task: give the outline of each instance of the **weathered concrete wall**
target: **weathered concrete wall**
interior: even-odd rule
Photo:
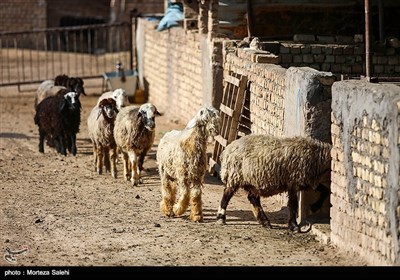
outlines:
[[[400,87],[393,85],[376,84],[366,83],[362,81],[344,81],[334,83],[332,89],[332,139],[333,143],[332,158],[331,231],[331,242],[346,250],[356,252],[375,265],[400,265],[400,259],[400,158]]]
[[[336,77],[330,72],[321,72],[308,67],[300,67],[302,68],[290,67],[286,73],[285,111],[285,119],[284,132],[285,136],[294,136],[298,135],[307,136],[326,142],[331,142],[330,124],[331,98],[331,87]]]

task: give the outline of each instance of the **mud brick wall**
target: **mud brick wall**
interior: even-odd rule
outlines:
[[[344,81],[334,83],[332,89],[332,135],[333,147],[332,151],[331,242],[346,250],[358,253],[374,265],[400,265],[400,259],[400,132],[400,87],[393,85],[376,84],[366,83],[362,81]]]
[[[46,1],[42,0],[2,0],[0,4],[0,31],[18,31],[31,30],[35,28],[45,28],[47,19],[46,14]]]
[[[272,47],[271,51],[279,55],[279,65],[287,68],[291,66],[301,67],[306,66],[322,71],[328,71],[337,75],[344,74],[350,76],[356,76],[365,75],[365,49],[363,43],[359,44],[353,43],[347,44],[338,42],[334,43],[309,43],[281,42],[278,51],[276,44],[268,43],[265,44],[267,50]],[[400,76],[400,48],[386,47],[372,53],[372,62],[371,75],[376,77],[383,76]],[[333,36],[331,40],[335,40]]]
[[[224,70],[225,74],[232,72],[248,76],[248,84],[246,96],[248,115],[246,113],[241,121],[244,126],[248,127],[252,134],[265,134],[279,136],[283,136],[284,122],[284,107],[285,79],[286,69],[277,65],[251,62],[251,53],[238,48],[237,53],[229,52],[225,55]],[[250,123],[243,123],[244,118],[249,119]]]
[[[145,84],[148,89],[149,95],[149,101],[156,105],[160,112],[166,114],[169,118],[187,123],[194,115],[203,104],[202,59],[200,48],[200,39],[197,33],[187,32],[180,27],[176,27],[163,31],[159,32],[155,30],[158,22],[140,19],[140,24],[143,24],[145,35],[145,45],[143,69],[145,80]]]

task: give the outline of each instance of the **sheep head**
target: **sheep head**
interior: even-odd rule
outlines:
[[[119,89],[114,90],[112,94],[112,98],[116,101],[117,108],[120,109],[125,106],[129,105],[128,97],[125,90],[121,88],[117,88]]]
[[[149,131],[153,131],[155,128],[155,115],[160,115],[160,113],[159,113],[154,105],[150,103],[146,103],[142,105],[141,105],[138,112],[139,116],[141,116],[143,119],[146,130],[147,128]]]
[[[85,91],[84,90],[84,86],[83,88],[84,83],[82,79],[80,78],[76,78],[72,77],[70,78],[69,78],[67,83],[67,87],[76,92],[77,92],[79,96],[81,94],[86,95]]]
[[[220,129],[220,116],[219,111],[212,107],[202,107],[197,113],[195,117],[189,121],[189,122],[185,128],[190,129],[196,127],[203,127],[208,137],[209,136],[214,136],[218,134]]]
[[[64,95],[63,102],[61,103],[60,110],[61,111],[65,108],[66,104],[68,106],[67,108],[71,110],[75,110],[76,108],[80,108],[79,95],[78,93],[74,92],[69,92],[65,94]]]
[[[112,119],[115,118],[118,112],[116,101],[112,98],[102,99],[101,101],[98,106],[99,106],[100,109],[98,113],[97,120],[104,111],[104,117],[108,119]]]

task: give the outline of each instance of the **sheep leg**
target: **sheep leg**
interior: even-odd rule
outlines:
[[[320,183],[316,189],[316,190],[320,192],[320,195],[317,201],[310,206],[310,208],[312,212],[313,213],[317,212],[322,206],[326,198],[329,196],[330,192],[328,188],[321,184]]]
[[[100,146],[97,150],[97,163],[96,170],[99,175],[103,174],[102,173],[103,158],[104,158],[103,148]]]
[[[106,172],[110,172],[111,168],[111,164],[110,160],[111,156],[109,152],[109,148],[105,149],[104,154],[104,164]]]
[[[178,183],[179,189],[179,198],[177,202],[174,206],[173,209],[175,216],[181,216],[187,209],[189,205],[189,194],[188,189],[186,185],[182,183]]]
[[[69,138],[68,136],[68,141],[69,139],[70,143],[68,143],[68,147],[70,147],[70,151],[75,157],[77,152],[76,141],[76,134],[72,134],[72,136],[71,134]]]
[[[272,228],[270,222],[262,208],[260,200],[260,196],[251,192],[249,192],[247,197],[253,207],[253,213],[256,219],[263,227],[267,227]]]
[[[131,180],[133,184],[133,186],[138,186],[141,182],[140,178],[140,174],[138,166],[138,158],[135,152],[128,152],[129,159],[131,166]]]
[[[176,189],[172,180],[171,180],[165,177],[167,176],[163,174],[161,177],[161,186],[162,200],[160,204],[160,209],[163,214],[169,217],[170,217],[174,215],[173,209],[173,205],[175,201],[176,197]]]
[[[44,142],[45,136],[46,134],[44,130],[39,129],[39,137],[40,135],[39,142],[39,152],[44,153]]]
[[[288,193],[288,204],[287,204],[289,212],[289,217],[288,224],[289,230],[294,231],[300,232],[300,228],[296,220],[297,219],[298,207],[298,200],[297,191],[295,190],[289,190]]]
[[[202,202],[202,192],[201,185],[194,185],[190,190],[190,201],[191,209],[190,220],[194,222],[201,222],[203,221]]]
[[[145,157],[147,153],[147,151],[143,151],[140,155],[139,158],[138,165],[140,172],[143,170],[143,166]]]
[[[225,187],[218,211],[217,216],[217,223],[221,224],[225,224],[226,222],[226,210],[230,200],[236,191],[236,189],[234,188],[229,187]]]
[[[130,174],[131,176],[130,171],[130,163],[129,159],[128,154],[123,152],[124,171],[124,176],[126,181],[130,181]]]
[[[55,139],[55,144],[57,148],[58,145],[59,149],[59,153],[65,156],[66,156],[67,152],[66,154],[65,140],[63,136],[59,136],[58,139]]]
[[[95,143],[93,143],[93,159],[94,165],[94,169],[97,173],[97,149]]]
[[[117,156],[116,152],[116,148],[114,147],[108,150],[109,161],[111,169],[111,174],[114,179],[117,178],[116,161]],[[106,158],[108,158],[107,156],[106,154]]]

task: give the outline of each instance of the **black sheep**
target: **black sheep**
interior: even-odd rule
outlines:
[[[81,105],[79,99],[79,94],[75,92],[70,92],[66,89],[62,89],[54,96],[49,96],[37,105],[34,119],[35,123],[39,128],[39,152],[44,152],[44,139],[46,139],[49,146],[54,148],[61,154],[66,155],[66,149],[75,156],[77,151],[76,142],[76,135],[79,131],[81,116],[80,117]]]
[[[54,80],[54,85],[57,86],[63,86],[71,91],[75,91],[79,95],[81,94],[86,95],[86,94],[83,87],[84,83],[82,79],[80,78],[74,77],[70,77],[64,74],[62,75],[58,75]]]

